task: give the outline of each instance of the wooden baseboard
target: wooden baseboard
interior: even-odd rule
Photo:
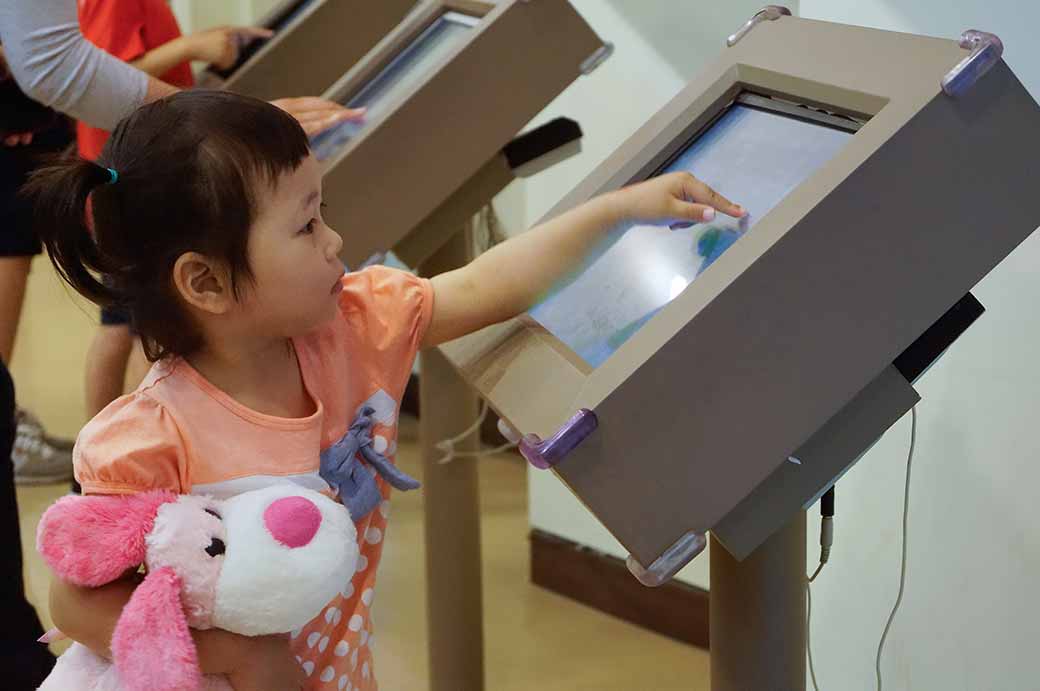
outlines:
[[[650,630],[703,649],[708,649],[709,596],[706,590],[680,582],[673,581],[657,588],[646,588],[632,576],[622,560],[540,530],[532,530],[530,534],[531,579],[537,585]]]

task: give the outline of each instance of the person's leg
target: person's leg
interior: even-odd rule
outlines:
[[[16,147],[0,147],[0,362],[10,364],[32,259],[43,252],[43,248],[35,229],[33,205],[18,192],[34,170],[48,157],[63,151],[72,141],[72,131],[66,120],[56,120],[51,128],[35,133],[32,145]],[[24,106],[30,107],[34,104],[29,100]]]
[[[127,325],[116,323],[101,323],[88,352],[86,367],[86,392],[87,418],[91,419],[118,397],[123,394],[126,371],[134,340]]]
[[[134,391],[140,384],[151,369],[152,363],[148,361],[145,355],[141,341],[139,337],[134,336],[133,341],[133,347],[126,373],[126,383],[128,390]]]
[[[135,340],[129,327],[126,315],[117,309],[103,308],[101,312],[101,321],[87,355],[85,382],[86,395],[87,419],[92,419],[113,401],[123,394],[128,365]],[[76,494],[81,494],[81,485],[73,478],[71,485],[71,491]]]
[[[59,439],[47,434],[41,422],[29,411],[18,408],[16,412],[16,434],[14,446],[9,457],[12,461],[16,480],[19,484],[47,484],[67,481],[72,475],[72,440]],[[5,366],[10,363],[21,313],[32,256],[0,256],[0,360]]]
[[[32,208],[26,199],[18,195],[18,191],[44,156],[62,151],[71,141],[70,129],[59,122],[50,130],[37,133],[32,145],[24,147],[0,147],[0,361],[6,364],[11,360],[22,310],[26,286],[32,258],[42,252],[42,247],[34,229]],[[72,475],[72,440],[57,439],[47,434],[39,420],[27,411],[18,409],[16,441],[12,455],[17,483],[47,483],[65,481]]]
[[[9,456],[13,463],[18,484],[41,484],[67,481],[72,475],[72,444],[70,440],[58,439],[47,434],[39,420],[31,412],[17,408],[16,418],[17,422],[15,444]],[[3,256],[0,248],[0,363],[8,366],[11,360],[23,305],[26,286],[32,260],[32,255],[14,256]]]
[[[5,365],[0,362],[0,542],[8,553],[0,560],[0,612],[4,612],[4,624],[0,628],[0,662],[8,675],[4,683],[5,688],[29,691],[40,685],[54,664],[54,658],[44,645],[35,641],[44,633],[38,616],[25,597],[19,520],[11,455],[15,436],[15,403],[13,382]]]
[[[28,256],[0,256],[0,361],[6,365],[10,364],[17,330],[20,319],[32,257]]]
[[[31,157],[27,151],[0,146],[0,362],[10,365],[17,330],[20,319],[32,258],[42,252],[42,245],[33,228],[32,209],[25,199],[19,196],[18,191],[28,178],[34,164]]]

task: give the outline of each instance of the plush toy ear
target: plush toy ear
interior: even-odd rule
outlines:
[[[136,589],[121,614],[112,637],[111,646],[114,664],[126,691],[195,691],[201,687],[202,679],[196,651],[181,601],[181,580],[170,566],[149,573]]]
[[[97,496],[67,496],[60,499],[45,512],[39,524],[37,534],[37,549],[57,576],[73,584],[94,587],[108,583],[118,578],[127,570],[144,562],[146,554],[145,536],[152,530],[157,510],[163,503],[175,501],[177,495],[166,491],[152,491],[133,495]]]

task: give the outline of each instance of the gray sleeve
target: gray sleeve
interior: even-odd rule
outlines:
[[[11,72],[21,88],[31,98],[99,128],[111,130],[121,118],[143,103],[148,85],[147,75],[94,46],[83,37],[78,22],[76,0],[0,0],[0,37]]]

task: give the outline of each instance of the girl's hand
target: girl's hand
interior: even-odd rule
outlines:
[[[349,109],[338,103],[318,97],[297,97],[272,100],[271,104],[287,112],[299,121],[308,137],[313,136],[340,123],[347,121],[360,121],[364,119],[366,108]]]
[[[297,691],[303,688],[306,677],[300,664],[290,650],[288,635],[272,635],[246,639],[243,663],[227,675],[230,684],[235,691]]]
[[[696,223],[713,221],[717,211],[735,218],[743,217],[747,212],[721,195],[689,173],[679,172],[660,176],[619,190],[614,194],[619,213],[624,222],[635,225],[641,224],[668,225],[674,227],[684,227]]]
[[[223,26],[192,34],[189,38],[191,48],[190,52],[193,59],[207,62],[221,70],[227,69],[233,66],[237,60],[241,49],[256,39],[269,38],[273,35],[273,30],[259,27],[235,27]]]

